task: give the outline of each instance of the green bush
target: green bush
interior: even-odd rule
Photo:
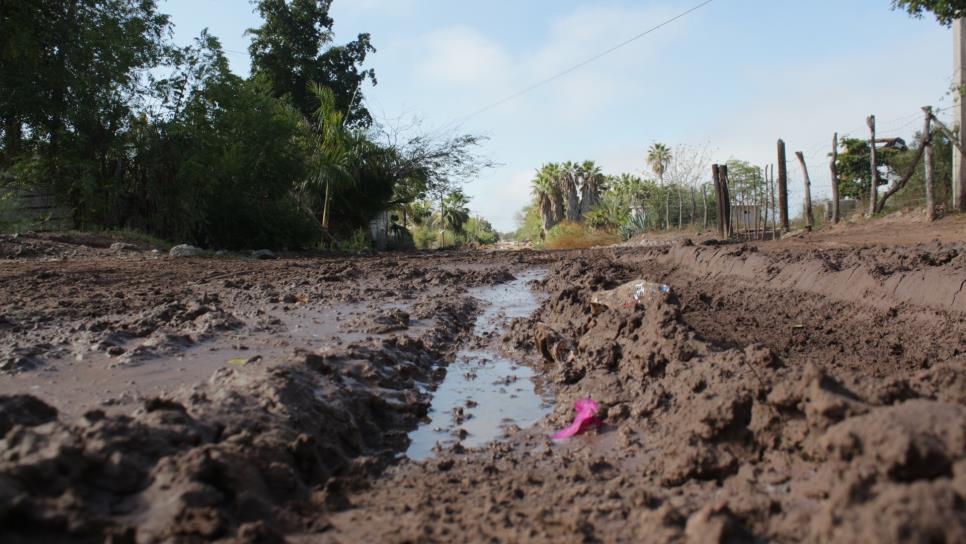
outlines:
[[[359,228],[347,239],[339,242],[338,246],[341,251],[358,252],[371,249],[371,244],[365,229]]]
[[[642,234],[648,230],[648,224],[644,215],[631,215],[625,223],[620,227],[619,232],[620,235],[623,240],[627,240],[635,236]]]
[[[436,239],[436,231],[429,226],[424,224],[410,227],[412,237],[415,247],[420,250],[431,249]]]

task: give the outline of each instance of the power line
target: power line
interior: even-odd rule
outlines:
[[[622,48],[639,39],[644,37],[669,24],[690,14],[711,3],[714,0],[707,0],[652,27],[624,41],[594,55],[564,70],[530,85],[499,100],[476,110],[465,116],[440,127],[439,131],[452,125],[461,125],[470,119],[500,106],[577,70],[617,50]]]

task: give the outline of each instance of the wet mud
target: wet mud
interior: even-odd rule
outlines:
[[[965,250],[962,243],[837,248],[677,244],[550,253],[445,253],[359,257],[337,256],[259,261],[237,258],[172,260],[145,251],[87,245],[56,261],[70,241],[4,240],[0,314],[0,540],[7,542],[353,542],[556,541],[569,542],[743,542],[747,541],[954,542],[966,540],[966,312],[960,303]],[[487,435],[501,419],[499,398],[468,390],[482,379],[487,393],[536,383],[543,411]],[[572,421],[575,400],[594,398],[603,424],[564,442],[549,438]],[[670,286],[633,303],[601,305],[600,293],[641,279]],[[521,284],[537,293],[539,305],[514,309],[485,294]],[[435,452],[417,433],[437,428],[446,439]],[[467,427],[486,420],[486,432]]]

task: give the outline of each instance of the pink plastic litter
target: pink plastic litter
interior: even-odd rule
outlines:
[[[575,403],[576,416],[572,424],[568,427],[556,433],[553,438],[557,440],[566,439],[581,433],[591,425],[600,425],[603,423],[595,417],[599,409],[598,405],[593,399],[579,399]]]

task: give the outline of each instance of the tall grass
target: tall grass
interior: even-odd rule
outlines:
[[[548,249],[579,249],[610,245],[618,243],[622,240],[619,235],[609,232],[591,229],[580,223],[572,222],[563,222],[552,228],[548,233],[544,247]]]

